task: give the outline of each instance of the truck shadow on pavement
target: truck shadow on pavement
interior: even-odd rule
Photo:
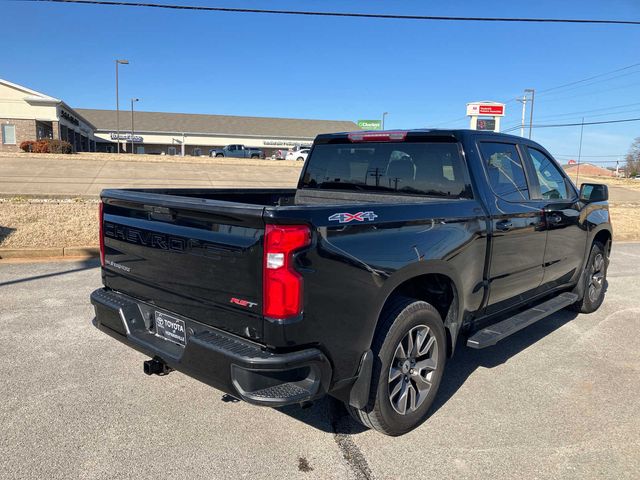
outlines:
[[[459,338],[453,358],[449,358],[437,396],[430,410],[430,416],[444,405],[460,388],[474,371],[480,368],[493,368],[503,364],[513,357],[577,317],[579,313],[565,309],[539,321],[508,337],[491,347],[479,350],[466,347],[466,337]]]
[[[447,403],[478,368],[493,368],[503,364],[513,357],[577,317],[578,313],[567,310],[562,310],[542,320],[503,340],[496,345],[482,350],[476,350],[465,346],[466,338],[459,339],[454,356],[448,361],[438,393],[429,413],[429,417]],[[278,411],[320,430],[338,435],[352,435],[362,433],[368,429],[352,419],[341,402],[331,397],[326,397],[314,403],[311,407],[301,409],[298,405],[277,408]]]

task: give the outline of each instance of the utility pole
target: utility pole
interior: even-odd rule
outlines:
[[[525,119],[526,113],[526,104],[528,100],[525,93],[522,98],[517,98],[516,100],[522,103],[522,115],[521,119],[520,136],[524,138]]]
[[[578,158],[576,173],[576,184],[579,188],[578,182],[579,178],[579,172],[581,161],[581,153],[583,136],[584,122],[584,117],[582,117],[580,135],[579,147]]]
[[[125,59],[115,59],[115,72],[116,94],[116,121],[117,133],[116,131],[117,139],[117,153],[120,154],[120,140],[119,117],[119,95],[118,72],[118,68],[120,64],[129,64],[129,61]]]
[[[534,108],[535,89],[525,89],[525,96],[527,92],[528,93],[531,93],[531,101],[530,118],[529,125],[529,133],[528,138],[531,139],[532,135],[533,114]]]

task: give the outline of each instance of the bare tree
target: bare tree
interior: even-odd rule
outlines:
[[[640,137],[637,137],[631,145],[628,153],[625,158],[626,159],[627,173],[628,175],[633,176],[640,174]]]

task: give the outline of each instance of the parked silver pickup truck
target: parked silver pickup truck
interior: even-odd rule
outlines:
[[[264,152],[261,150],[256,148],[246,147],[240,144],[236,144],[232,145],[228,145],[220,149],[214,149],[210,150],[210,157],[223,157],[246,158],[264,158]]]

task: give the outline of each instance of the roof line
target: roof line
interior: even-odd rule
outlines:
[[[60,102],[61,100],[51,96],[43,93],[15,83],[9,81],[5,79],[0,78],[0,83],[4,84],[8,86],[31,94],[37,96],[42,97],[49,100],[54,101]]]
[[[142,113],[177,115],[196,116],[213,117],[223,117],[246,118],[272,120],[285,120],[300,121],[300,120],[316,122],[345,122],[356,123],[352,120],[345,120],[335,119],[331,120],[321,119],[305,119],[285,117],[271,117],[251,116],[220,114],[191,113],[177,112],[170,112],[135,110],[136,115]],[[73,110],[86,110],[104,112],[116,112],[116,110],[106,109],[78,108],[73,106]]]

